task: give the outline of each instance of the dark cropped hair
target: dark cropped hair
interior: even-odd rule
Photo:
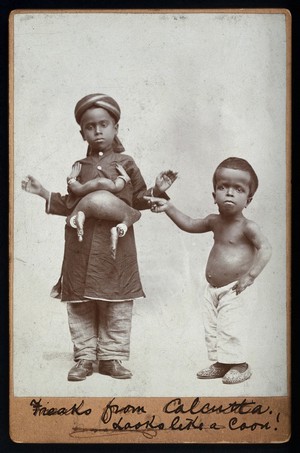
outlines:
[[[216,169],[213,176],[213,186],[215,191],[217,179],[217,173],[219,169],[223,168],[227,168],[240,170],[248,172],[250,175],[250,191],[249,196],[252,197],[255,193],[258,187],[258,178],[254,170],[250,164],[244,159],[236,157],[229,157],[220,163]]]

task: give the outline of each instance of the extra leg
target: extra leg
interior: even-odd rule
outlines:
[[[77,229],[78,239],[81,242],[84,233],[83,226],[86,218],[92,217],[99,219],[120,222],[111,233],[111,245],[113,257],[115,256],[118,237],[123,237],[126,233],[128,228],[141,218],[140,212],[127,205],[127,204],[108,191],[100,190],[99,191],[93,192],[87,195],[79,201],[72,214],[67,219],[67,224]]]

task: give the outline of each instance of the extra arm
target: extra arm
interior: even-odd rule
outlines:
[[[118,177],[116,181],[120,181],[123,187],[120,189],[119,185],[113,181],[103,177],[99,177],[82,184],[78,181],[72,178],[68,183],[68,187],[70,191],[77,196],[82,197],[92,192],[99,190],[106,190],[110,192],[115,193],[119,192],[124,187],[125,183],[120,179]]]
[[[67,179],[70,192],[79,197],[83,197],[89,193],[99,190],[106,190],[112,193],[117,193],[121,191],[130,179],[128,175],[123,166],[117,163],[116,168],[120,174],[117,178],[113,181],[108,178],[102,177],[98,177],[83,184],[80,183],[76,178],[80,173],[81,165],[78,161],[73,165],[71,173]]]

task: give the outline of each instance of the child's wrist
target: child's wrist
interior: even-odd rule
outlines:
[[[162,192],[159,189],[156,185],[155,186],[151,188],[151,196],[158,197],[160,196]]]
[[[50,194],[48,190],[46,190],[43,186],[40,190],[39,194],[38,195],[46,200],[48,199]]]
[[[171,213],[173,208],[174,208],[174,206],[169,199],[167,202],[166,200],[165,207],[166,207],[165,212],[166,214],[170,214]]]
[[[77,178],[75,177],[68,177],[67,180],[67,184],[69,185],[77,181]]]
[[[130,181],[130,177],[129,176],[127,177],[123,175],[119,175],[117,178],[118,180],[118,178],[123,180],[125,183],[126,184]]]

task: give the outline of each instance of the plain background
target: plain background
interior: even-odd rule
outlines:
[[[186,396],[285,395],[287,390],[286,325],[286,202],[286,111],[286,53],[285,16],[281,14],[19,14],[15,16],[14,55],[14,151],[15,192],[14,283],[14,396],[50,395],[55,396]],[[204,269],[212,241],[212,235],[189,235],[177,229],[165,216],[145,212],[135,228],[141,276],[147,299],[135,302],[130,367],[134,373],[133,380],[121,382],[95,374],[86,381],[77,384],[67,382],[66,375],[72,364],[72,345],[70,341],[64,304],[49,297],[50,289],[58,278],[63,253],[64,219],[44,214],[43,200],[20,191],[21,181],[26,174],[33,174],[50,190],[65,192],[65,180],[73,162],[85,155],[86,149],[73,115],[75,104],[83,95],[101,91],[116,98],[122,109],[119,134],[128,154],[134,157],[149,186],[161,170],[171,168],[179,172],[179,178],[169,192],[175,204],[187,214],[201,217],[215,211],[212,196],[212,174],[219,162],[230,155],[246,158],[254,166],[260,181],[259,189],[244,215],[260,224],[273,246],[273,258],[249,292],[249,297],[257,298],[254,321],[244,319],[250,324],[249,359],[254,374],[250,380],[238,386],[223,386],[220,381],[200,382],[194,377],[197,371],[208,364],[201,319],[201,298],[205,284]]]

